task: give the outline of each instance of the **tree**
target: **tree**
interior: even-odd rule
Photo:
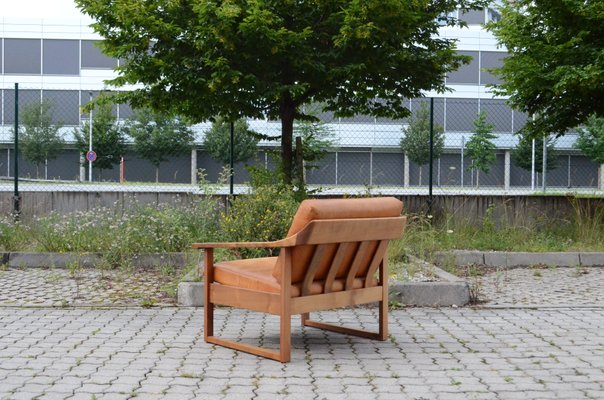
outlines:
[[[230,121],[241,117],[281,120],[281,152],[286,182],[292,182],[293,120],[311,119],[300,107],[307,102],[325,102],[325,110],[336,112],[336,116],[368,114],[380,117],[403,118],[410,114],[401,98],[417,98],[426,90],[445,92],[443,77],[470,59],[455,52],[455,40],[437,35],[442,25],[455,26],[459,21],[447,15],[459,5],[464,8],[476,6],[473,0],[400,1],[396,0],[271,1],[267,0],[194,1],[142,0],[118,1],[110,0],[75,0],[78,7],[96,21],[91,26],[105,39],[100,46],[106,55],[124,60],[117,69],[118,77],[106,82],[117,87],[138,84],[138,89],[117,93],[117,102],[127,102],[136,107],[144,105],[191,118],[195,122],[205,121],[219,115]]]
[[[191,150],[194,138],[193,133],[186,123],[177,117],[173,117],[160,113],[154,113],[148,108],[135,110],[133,117],[127,123],[125,128],[126,132],[134,141],[134,149],[143,159],[148,160],[151,164],[155,166],[155,181],[159,183],[159,166],[161,162],[166,161],[172,156],[176,156],[185,154]]]
[[[99,177],[102,177],[102,170],[108,169],[112,169],[115,164],[119,163],[121,158],[125,152],[125,141],[122,129],[117,123],[116,119],[112,113],[112,105],[108,103],[100,103],[96,111],[93,115],[92,140],[93,149],[97,154],[97,158],[93,165],[100,170]],[[81,127],[74,130],[74,135],[77,149],[82,153],[86,153],[89,148],[89,132],[90,126],[87,120]]]
[[[586,121],[590,114],[604,116],[604,67],[603,44],[604,30],[602,1],[563,1],[503,0],[500,5],[501,21],[488,23],[487,27],[508,50],[510,54],[504,61],[503,67],[491,70],[503,79],[503,83],[493,88],[496,94],[510,96],[509,103],[516,108],[536,117],[528,122],[523,133],[535,138],[546,132],[560,135]]]
[[[412,162],[416,163],[419,167],[419,185],[422,185],[422,166],[429,163],[430,159],[430,111],[424,102],[422,103],[417,113],[410,121],[409,125],[403,129],[404,136],[402,138],[400,143],[402,150]],[[433,159],[439,158],[442,153],[444,146],[444,132],[442,126],[434,126],[433,145]]]
[[[604,118],[593,115],[588,118],[584,128],[578,129],[578,138],[574,146],[582,151],[581,152],[598,164],[604,164]]]
[[[491,133],[495,125],[486,122],[486,113],[482,110],[474,121],[475,130],[474,133],[467,144],[467,150],[466,154],[473,160],[472,166],[468,169],[473,169],[477,170],[477,186],[479,186],[479,172],[488,173],[492,164],[496,158],[495,152],[496,148],[495,144],[491,140],[497,137]]]
[[[39,168],[40,164],[46,164],[48,160],[56,158],[64,146],[64,141],[59,133],[62,124],[54,124],[52,120],[52,104],[47,101],[30,103],[25,106],[21,114],[22,130],[20,133],[20,139],[21,151],[24,158],[36,165],[36,177],[39,178]],[[46,170],[44,179],[48,178]]]
[[[294,125],[294,137],[300,137],[302,146],[300,155],[301,159],[301,169],[299,165],[294,165],[293,174],[301,187],[305,187],[305,171],[318,168],[317,162],[324,158],[330,150],[334,148],[336,144],[333,132],[323,123],[319,121],[302,121]],[[294,153],[298,155],[298,148],[294,143]]]
[[[517,146],[511,151],[511,157],[514,164],[528,171],[532,170],[532,139],[527,136],[521,136]],[[557,168],[558,158],[554,148],[555,140],[549,136],[547,139],[546,166],[547,171]],[[535,171],[539,173],[543,173],[543,138],[535,138]]]
[[[212,158],[226,165],[230,164],[230,123],[219,117],[212,125],[212,126],[205,134],[204,147]],[[244,162],[257,155],[257,145],[259,141],[259,134],[249,128],[249,124],[241,118],[234,123],[234,150],[233,159],[234,163]]]

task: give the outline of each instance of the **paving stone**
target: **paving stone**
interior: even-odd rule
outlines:
[[[390,341],[377,342],[292,325],[293,339],[292,363],[283,364],[207,344],[202,339],[203,309],[158,307],[150,309],[38,308],[0,307],[0,399],[39,394],[53,398],[114,399],[128,398],[135,394],[140,398],[271,399],[420,399],[603,398],[604,384],[604,301],[604,268],[545,268],[496,271],[481,278],[483,293],[491,296],[490,308],[413,308],[390,311]],[[221,308],[216,311],[216,332],[252,342],[262,340],[264,345],[278,347],[278,319],[257,313]],[[320,312],[312,317],[321,321],[347,324],[371,329],[375,327],[376,310],[371,308]],[[6,289],[0,270],[0,304],[10,289]],[[22,302],[32,304],[44,297],[24,296]],[[38,282],[34,280],[20,285],[33,291]]]
[[[560,306],[589,306],[604,307],[604,268],[599,267],[587,268],[525,268],[505,269],[494,271],[474,280],[470,279],[470,286],[476,288],[482,300],[486,301],[488,306],[539,306],[543,307]]]

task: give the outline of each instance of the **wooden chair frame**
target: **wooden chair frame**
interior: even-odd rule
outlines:
[[[298,233],[282,240],[270,242],[196,243],[193,248],[205,250],[204,321],[204,338],[207,342],[283,362],[289,362],[291,351],[291,316],[301,314],[301,325],[382,341],[388,338],[388,276],[387,249],[389,241],[400,237],[407,219],[403,217],[320,220],[311,221]],[[281,284],[279,293],[264,292],[221,284],[214,282],[214,259],[213,252],[214,248],[281,248],[284,256],[280,268]],[[280,350],[275,351],[214,336],[214,305],[228,306],[273,314],[280,316]],[[371,332],[310,320],[310,312],[363,304],[379,301],[379,332]],[[299,297],[291,297],[292,277],[292,248],[303,245],[317,245],[303,280]],[[311,294],[311,288],[325,245],[337,243],[338,248],[329,268],[321,294]],[[344,290],[333,292],[331,288],[342,261],[340,249],[358,245],[353,261],[347,272]],[[361,258],[371,241],[379,242],[364,276],[362,288],[353,288],[353,282],[357,275]],[[378,275],[377,285],[372,285],[376,271]]]

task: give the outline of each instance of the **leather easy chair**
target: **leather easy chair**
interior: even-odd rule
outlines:
[[[205,295],[204,338],[206,342],[215,344],[284,362],[290,362],[291,344],[291,315],[301,314],[301,325],[379,340],[386,340],[388,333],[388,288],[387,249],[389,241],[401,237],[407,217],[401,216],[402,203],[394,197],[385,198],[304,200],[296,212],[286,239],[272,242],[213,243],[195,243],[192,248],[205,250]],[[274,351],[214,336],[214,305],[222,305],[268,313],[280,316],[280,351]],[[379,301],[379,330],[374,333],[310,320],[310,312],[357,305]],[[213,248],[281,248],[279,256],[214,263]]]

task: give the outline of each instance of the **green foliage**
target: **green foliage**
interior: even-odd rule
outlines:
[[[527,136],[521,136],[517,146],[511,151],[511,157],[514,164],[530,172],[532,168],[532,139]],[[547,156],[546,165],[547,171],[555,169],[557,167],[558,159],[554,146],[556,141],[552,138],[547,138]],[[535,138],[535,171],[539,173],[543,173],[543,139]]]
[[[468,169],[475,169],[483,172],[488,173],[492,164],[496,158],[495,152],[496,148],[495,144],[491,140],[497,137],[491,133],[495,125],[486,122],[486,113],[482,110],[474,121],[475,130],[474,133],[467,144],[467,149],[466,153],[473,161],[472,166]],[[479,185],[479,177],[477,174],[477,185]]]
[[[431,221],[421,214],[417,215],[409,214],[405,234],[389,246],[389,256],[393,263],[406,257],[410,254],[429,260],[433,259],[434,252],[459,249],[468,250],[545,252],[550,251],[598,251],[603,248],[604,238],[604,207],[601,201],[590,209],[575,202],[575,211],[563,219],[544,216],[510,222],[502,218],[496,218],[491,207],[482,221],[454,221],[450,218],[444,218],[437,221]]]
[[[216,200],[210,199],[203,199],[188,206],[167,206],[156,207],[133,204],[122,213],[105,208],[100,208],[85,212],[78,212],[67,215],[52,214],[35,220],[29,234],[35,250],[53,252],[91,252],[102,253],[106,260],[114,266],[127,261],[134,255],[145,253],[179,252],[188,250],[192,242],[211,241],[217,238],[219,214],[221,210]]]
[[[19,222],[15,222],[14,218],[10,217],[0,216],[0,250],[9,251],[19,251],[28,250],[23,248],[24,244],[28,244],[31,240],[29,238],[29,227]]]
[[[402,130],[404,135],[400,142],[402,150],[406,153],[410,160],[421,166],[428,163],[430,150],[429,144],[430,140],[430,112],[426,104],[423,102],[416,115],[412,118],[408,126]],[[441,156],[444,145],[444,132],[442,126],[434,126],[433,149],[433,158],[436,159]]]
[[[409,125],[403,129],[403,136],[400,143],[403,152],[408,156],[409,160],[419,165],[419,180],[421,186],[421,167],[429,162],[430,148],[430,111],[425,103],[422,103],[420,108],[416,114],[410,121]],[[444,146],[444,129],[440,126],[433,126],[433,159],[436,160],[441,156]]]
[[[52,104],[46,100],[42,102],[36,102],[26,105],[21,114],[22,127],[20,131],[20,150],[24,158],[30,161],[36,165],[36,174],[39,178],[39,165],[45,163],[47,160],[56,158],[64,146],[64,141],[59,133],[62,124],[54,124],[52,117]]]
[[[112,166],[118,163],[125,152],[125,141],[122,129],[117,123],[116,119],[112,114],[112,105],[107,103],[104,104],[100,103],[97,110],[93,115],[92,134],[93,149],[97,154],[97,160],[93,162],[93,167],[101,170],[114,168]],[[74,134],[76,146],[80,152],[85,153],[89,150],[89,134],[90,126],[88,120],[79,128],[74,130]]]
[[[302,146],[301,151],[302,163],[301,167],[296,164],[293,168],[294,183],[300,189],[306,191],[306,181],[305,176],[306,172],[319,167],[318,162],[326,156],[329,150],[333,150],[336,144],[333,133],[324,123],[317,121],[305,121],[294,124],[294,137],[300,137]],[[298,154],[297,146],[294,142],[294,153]]]
[[[305,169],[313,169],[318,167],[315,163],[324,158],[330,150],[333,150],[336,145],[334,134],[324,123],[315,121],[304,121],[294,124],[294,136],[302,138],[302,154],[305,165]]]
[[[360,114],[399,118],[410,114],[401,98],[417,98],[426,90],[445,92],[444,76],[470,59],[455,52],[454,40],[437,35],[441,25],[457,25],[457,19],[444,17],[459,5],[465,8],[479,5],[474,1],[439,0],[427,2],[389,0],[282,1],[255,0],[209,1],[172,1],[150,2],[146,0],[115,1],[103,0],[76,0],[77,6],[96,21],[91,27],[105,39],[101,45],[105,54],[125,61],[117,68],[118,76],[107,83],[117,87],[138,83],[138,89],[117,93],[118,102],[127,102],[136,107],[147,105],[191,118],[196,123],[221,115],[230,121],[241,117],[279,119],[282,123],[282,155],[286,182],[291,183],[293,157],[292,148],[294,119],[308,119],[301,106],[312,101],[325,103],[325,109],[334,111],[341,116]]]
[[[510,96],[508,103],[530,115],[535,115],[535,119],[528,122],[523,133],[537,138],[544,132],[556,133],[562,136],[567,130],[584,123],[592,113],[604,117],[604,59],[602,51],[602,38],[604,34],[602,3],[598,1],[572,1],[536,2],[532,0],[503,0],[499,6],[502,18],[499,22],[490,22],[487,27],[510,53],[502,67],[493,69],[494,73],[501,76],[503,83],[493,88],[496,94]]]
[[[147,160],[156,167],[156,182],[159,182],[159,166],[161,162],[169,160],[170,157],[185,154],[191,150],[194,138],[193,133],[186,123],[177,117],[172,117],[165,114],[152,112],[149,108],[135,110],[134,115],[127,123],[125,129],[126,133],[132,137],[134,141],[134,149],[143,159]]]
[[[578,138],[575,147],[579,149],[587,156],[595,162],[599,164],[604,164],[604,117],[599,117],[593,115],[588,118],[584,128],[578,129]]]
[[[217,118],[210,129],[205,132],[204,147],[210,156],[224,165],[229,165],[230,161],[230,123],[221,118]],[[258,133],[250,129],[247,121],[240,119],[234,123],[234,153],[233,157],[234,163],[244,162],[257,155]]]
[[[296,193],[292,190],[291,186],[284,184],[282,180],[275,185],[275,176],[265,170],[251,169],[250,171],[252,188],[250,193],[233,199],[227,213],[223,213],[221,217],[221,228],[226,241],[272,241],[285,238],[299,204]],[[272,251],[264,249],[240,249],[240,255],[247,257],[272,255]]]

